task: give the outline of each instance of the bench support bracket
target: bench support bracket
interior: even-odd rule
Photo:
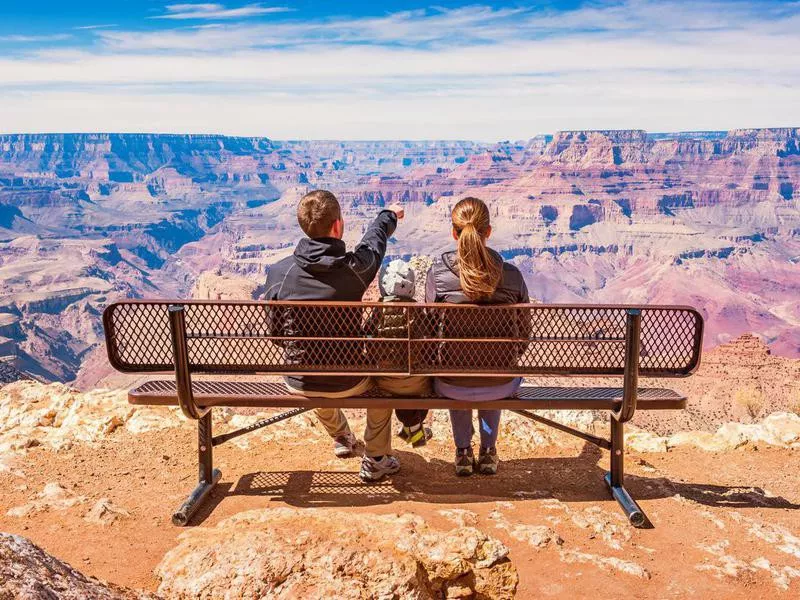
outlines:
[[[207,499],[210,493],[221,477],[221,471],[213,468],[212,419],[210,408],[198,421],[198,455],[199,463],[198,484],[181,506],[172,516],[172,523],[177,526],[186,526],[192,517]]]
[[[645,527],[649,521],[641,508],[630,495],[624,486],[624,424],[611,415],[611,447],[610,470],[605,476],[605,482],[614,498],[620,505],[633,527]]]
[[[545,425],[587,441],[597,446],[610,450],[612,445],[608,440],[591,434],[562,424],[538,415],[527,410],[519,409],[513,409],[510,411],[519,415],[539,423]]]
[[[610,472],[605,475],[605,481],[612,495],[622,508],[633,527],[643,527],[650,522],[640,507],[632,498],[624,486],[624,423],[632,419],[636,410],[637,399],[641,334],[641,309],[628,309],[626,317],[626,332],[623,401],[619,410],[612,412],[610,420],[611,424]]]
[[[309,408],[296,408],[270,417],[256,422],[245,427],[220,435],[212,437],[212,445],[217,446],[242,435],[249,433],[306,412],[313,409]]]

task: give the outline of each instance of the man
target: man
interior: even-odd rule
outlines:
[[[405,212],[397,205],[381,211],[369,227],[354,251],[348,252],[343,241],[344,224],[339,203],[331,191],[317,190],[304,195],[298,206],[297,219],[306,237],[299,241],[293,254],[270,267],[266,284],[265,300],[303,300],[360,301],[379,269],[385,254],[388,240]],[[364,440],[366,448],[359,476],[365,481],[375,481],[400,469],[399,459],[391,455],[391,409],[368,409]],[[363,393],[372,386],[368,377],[326,376],[286,376],[285,381],[291,392],[309,397],[346,398]],[[347,320],[343,323],[307,323],[301,313],[293,314],[290,309],[279,310],[279,329],[288,336],[331,338],[336,337],[357,337],[361,332],[349,330],[360,325],[360,318]],[[334,440],[334,452],[339,458],[352,454],[356,441],[342,410],[325,408],[315,411],[324,427]],[[323,356],[330,343],[322,339],[318,341],[287,341],[285,348],[290,361],[313,363],[314,357]]]

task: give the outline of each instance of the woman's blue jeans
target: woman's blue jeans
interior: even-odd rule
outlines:
[[[480,401],[495,400],[513,396],[518,390],[522,382],[522,378],[516,378],[509,382],[498,386],[470,387],[451,385],[436,378],[434,382],[435,390],[438,395],[452,399],[470,401]],[[472,419],[472,410],[450,410],[450,415],[454,441],[457,448],[467,448],[471,446],[474,429]],[[496,446],[501,415],[501,410],[478,410],[481,445],[482,449]]]

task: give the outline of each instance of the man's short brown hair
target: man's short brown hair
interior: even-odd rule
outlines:
[[[298,204],[297,215],[298,221],[304,233],[310,238],[317,238],[329,236],[334,223],[341,218],[341,210],[337,199],[332,192],[324,190],[315,190],[305,195]]]

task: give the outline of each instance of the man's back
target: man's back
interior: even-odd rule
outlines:
[[[373,222],[354,251],[348,253],[343,240],[331,237],[301,239],[292,255],[273,265],[268,273],[265,300],[280,300],[359,301],[377,273],[383,259],[388,241],[396,226],[397,218],[393,211],[383,210]],[[307,322],[290,309],[280,309],[273,312],[274,327],[285,336],[314,337],[326,338],[350,336],[357,337],[360,333],[360,310],[344,322],[323,324]],[[333,392],[349,389],[360,381],[361,377],[306,376],[287,378],[287,383],[293,388],[306,391]],[[326,356],[326,342],[287,343],[286,352],[290,360],[312,364]],[[353,356],[359,355],[354,347]]]

